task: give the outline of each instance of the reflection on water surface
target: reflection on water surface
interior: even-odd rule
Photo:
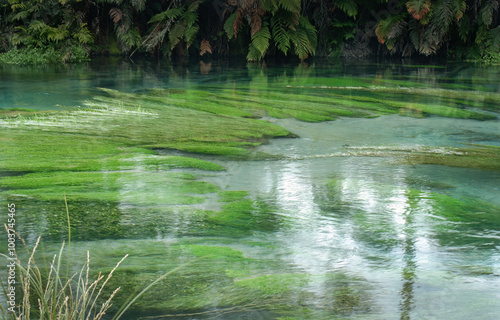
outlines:
[[[18,230],[31,245],[40,233],[46,238],[45,253],[55,252],[66,233],[64,203],[57,199],[62,192],[68,192],[73,223],[72,261],[77,261],[90,249],[95,268],[110,268],[126,253],[130,254],[111,284],[122,287],[123,295],[116,304],[175,266],[192,262],[148,291],[129,316],[129,320],[149,316],[159,319],[416,319],[494,319],[500,311],[500,210],[498,165],[487,167],[479,157],[464,163],[471,146],[500,146],[498,119],[483,121],[432,116],[423,118],[386,114],[373,119],[338,117],[335,121],[311,123],[288,119],[268,119],[300,137],[275,139],[252,150],[264,159],[188,155],[194,158],[208,160],[226,168],[223,172],[205,163],[185,167],[175,164],[184,153],[169,151],[138,155],[119,146],[101,162],[99,155],[108,146],[88,139],[91,161],[75,162],[81,172],[66,171],[62,160],[29,176],[2,175],[2,201],[17,201],[19,212]],[[448,108],[474,103],[473,111],[498,117],[493,100],[481,99],[479,93],[498,95],[499,70],[457,66],[443,68],[378,65],[333,67],[261,68],[202,66],[180,69],[126,64],[111,68],[84,66],[75,70],[55,70],[48,76],[37,70],[0,69],[1,75],[17,76],[18,82],[2,83],[4,99],[0,107],[24,108],[40,100],[39,109],[47,109],[56,104],[76,105],[101,86],[132,92],[144,92],[149,88],[170,88],[216,92],[221,102],[261,103],[257,95],[275,102],[292,93],[312,97],[310,114],[288,112],[301,119],[326,106],[324,90],[338,90],[328,95],[349,110],[346,94],[363,104],[363,113],[382,99],[442,104]],[[44,80],[61,85],[63,89],[40,88]],[[495,163],[495,148],[479,154]],[[57,121],[62,134],[79,134]],[[58,98],[38,99],[34,92],[45,92]],[[403,84],[414,90],[411,96],[397,87]],[[429,97],[419,95],[426,90],[437,90]],[[147,119],[147,110],[136,111]],[[435,154],[448,163],[436,162]]]

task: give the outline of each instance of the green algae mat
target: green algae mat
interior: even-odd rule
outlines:
[[[117,261],[130,254],[109,283],[112,288],[121,287],[113,312],[129,297],[175,267],[184,266],[151,288],[131,309],[126,319],[378,319],[414,317],[439,318],[446,314],[446,307],[424,304],[439,297],[450,300],[450,306],[468,308],[487,316],[500,310],[498,303],[490,301],[500,274],[500,266],[492,254],[499,245],[500,205],[494,196],[500,177],[500,136],[498,123],[500,93],[481,85],[474,90],[448,80],[433,88],[407,77],[304,75],[300,69],[292,76],[267,77],[264,70],[249,67],[245,80],[200,83],[179,88],[145,88],[131,92],[100,87],[77,107],[53,111],[13,108],[0,109],[0,197],[3,202],[15,203],[19,213],[17,230],[30,244],[37,235],[42,235],[41,260],[48,260],[71,231],[71,269],[77,273],[89,250],[96,269],[109,272]],[[63,197],[67,197],[71,230],[69,230]],[[453,282],[464,294],[454,296]],[[492,286],[467,285],[490,281]],[[468,294],[475,307],[464,303]]]

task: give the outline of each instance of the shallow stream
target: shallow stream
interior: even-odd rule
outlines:
[[[177,273],[153,287],[125,318],[130,319],[357,319],[496,319],[500,313],[500,170],[456,161],[467,158],[471,147],[489,146],[488,160],[498,169],[499,157],[495,147],[500,147],[500,115],[497,100],[479,101],[480,93],[500,94],[500,69],[468,65],[424,66],[393,64],[371,64],[352,66],[249,67],[220,65],[179,67],[123,64],[81,66],[73,70],[0,67],[0,107],[46,110],[68,110],[97,94],[97,86],[137,93],[153,88],[212,90],[244,88],[264,95],[276,91],[315,95],[333,86],[348,95],[357,82],[370,81],[369,90],[352,94],[356,97],[382,98],[426,104],[438,100],[447,105],[464,107],[469,101],[462,97],[470,92],[471,109],[494,117],[484,121],[416,114],[383,114],[373,118],[338,117],[333,121],[313,123],[284,117],[264,119],[296,134],[296,138],[277,138],[251,149],[253,158],[205,155],[152,147],[161,156],[188,156],[222,165],[224,171],[146,166],[143,158],[135,158],[133,168],[101,170],[98,184],[91,184],[92,192],[82,193],[77,181],[66,184],[71,209],[78,211],[71,253],[75,271],[83,264],[86,250],[91,252],[92,268],[108,270],[125,254],[129,254],[110,285],[123,287],[123,299],[164,273],[187,262]],[[47,257],[56,252],[67,233],[63,197],[56,185],[37,187],[17,178],[27,172],[0,169],[2,215],[8,201],[17,203],[17,228],[30,247],[39,235],[47,238],[42,251]],[[201,201],[172,200],[171,174],[192,174],[196,182],[210,183],[204,192],[186,192],[188,196],[201,197]],[[402,91],[377,91],[390,85],[390,89],[408,85],[422,93],[407,95]],[[118,188],[115,201],[105,201],[102,194]],[[422,94],[437,89],[445,90],[442,96]],[[437,162],[435,154],[449,160]]]

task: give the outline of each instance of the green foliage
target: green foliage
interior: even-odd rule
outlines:
[[[14,59],[15,63],[20,64],[63,62],[75,62],[88,60],[91,45],[95,39],[83,17],[73,7],[73,2],[50,0],[10,0],[11,12],[6,19],[12,23],[9,35],[11,50],[22,50],[12,52],[11,55],[21,54],[19,58]],[[36,57],[38,51],[48,52],[42,57]]]
[[[21,49],[15,47],[7,52],[5,53],[0,53],[0,63],[23,65],[42,64],[47,64],[60,62],[62,59],[62,55],[53,48],[52,47],[44,48],[34,48],[30,47]]]
[[[498,49],[490,40],[497,38],[499,4],[497,0],[419,0],[399,1],[399,7],[386,0],[317,0],[313,1],[287,0],[252,0],[234,1],[222,12],[218,12],[213,5],[201,0],[177,1],[170,0],[159,2],[144,0],[100,0],[83,4],[80,0],[11,0],[0,8],[0,43],[3,50],[33,48],[49,48],[61,54],[58,61],[75,62],[86,60],[94,52],[104,52],[114,54],[140,50],[144,53],[171,55],[174,50],[181,56],[198,49],[203,53],[222,54],[246,54],[248,61],[259,61],[268,56],[294,56],[302,60],[314,55],[340,55],[358,57],[375,52],[406,56],[447,54],[451,57],[495,63]],[[371,40],[374,22],[377,40],[386,47],[387,51],[379,51]],[[45,63],[43,59],[34,59],[24,59],[33,63]],[[222,24],[216,16],[225,19]]]
[[[168,56],[172,51],[176,47],[180,49],[182,54],[184,48],[188,50],[195,40],[200,28],[198,24],[198,10],[199,6],[202,1],[190,1],[183,4],[166,10],[153,16],[149,21],[149,24],[155,24],[154,28],[147,37],[143,44],[146,49],[151,50],[156,48],[160,49],[162,46],[166,37],[169,37],[166,46]]]
[[[358,4],[353,0],[335,0],[335,5],[341,9],[343,11],[349,16],[354,17],[358,14]]]
[[[294,54],[302,60],[315,53],[317,42],[316,28],[309,21],[309,20],[300,14],[301,8],[300,1],[268,0],[250,6],[245,2],[239,3],[237,10],[228,17],[224,24],[224,29],[229,39],[236,38],[246,16],[251,32],[251,39],[247,56],[247,61],[261,61],[268,53],[272,49],[272,45],[286,56],[290,48],[294,47]]]

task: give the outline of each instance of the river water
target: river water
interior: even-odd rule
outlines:
[[[482,121],[439,117],[417,118],[393,114],[370,118],[339,118],[334,121],[311,123],[290,119],[265,119],[287,129],[299,137],[275,139],[254,150],[275,156],[260,161],[193,155],[223,165],[225,171],[211,173],[184,169],[225,191],[246,191],[256,209],[266,213],[257,221],[243,221],[206,232],[204,224],[192,213],[201,210],[222,210],[215,195],[207,195],[204,203],[189,206],[156,204],[132,209],[126,200],[116,205],[120,214],[117,223],[125,226],[127,232],[96,239],[82,239],[72,243],[73,254],[79,256],[89,249],[97,267],[109,267],[125,253],[131,253],[117,284],[134,287],[129,282],[145,283],[178,265],[202,256],[208,247],[233,250],[189,264],[180,275],[156,290],[129,315],[130,320],[148,316],[164,319],[497,319],[500,309],[500,172],[472,168],[432,164],[407,163],[405,156],[422,149],[445,153],[471,144],[500,146],[500,120]],[[220,65],[178,67],[121,62],[61,68],[0,67],[0,107],[48,110],[72,108],[96,93],[98,86],[130,92],[140,92],[149,88],[208,88],[233,82],[252,84],[256,67]],[[500,93],[500,69],[468,65],[428,66],[405,65],[397,63],[336,66],[267,67],[264,72],[269,83],[275,83],[283,73],[292,72],[296,77],[315,78],[342,77],[355,79],[380,78],[398,81],[410,79],[419,88]],[[35,218],[20,219],[25,238],[32,244],[47,223],[42,212]],[[123,183],[123,199],[142,183],[140,179]],[[56,252],[59,243],[48,243],[46,252]],[[140,229],[154,222],[155,228]],[[421,102],[433,99],[422,95]],[[29,199],[39,205],[44,200]]]

